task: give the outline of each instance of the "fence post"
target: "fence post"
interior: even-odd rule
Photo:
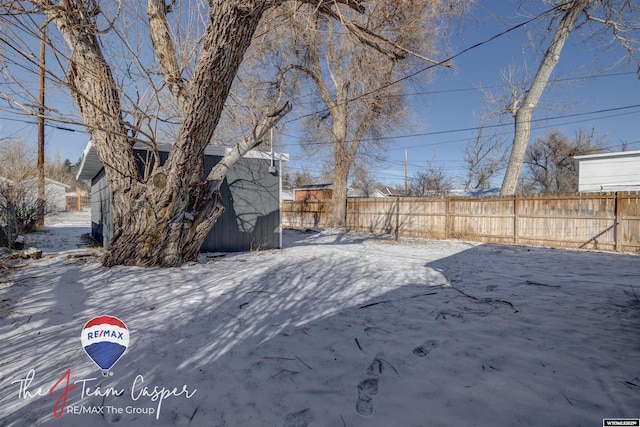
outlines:
[[[515,194],[514,197],[513,201],[514,205],[513,204],[514,220],[513,228],[514,232],[514,244],[519,244],[519,214],[518,207],[519,199],[518,194]]]
[[[451,223],[451,217],[450,219],[451,211],[451,206],[450,208],[451,199],[448,195],[446,198],[445,211],[445,239],[448,239],[450,235]]]
[[[395,240],[397,241],[399,237],[399,199],[400,199],[397,195],[396,199],[395,214]]]
[[[615,252],[621,252],[622,248],[622,225],[621,223],[623,218],[622,211],[622,196],[621,192],[616,192],[616,195],[614,203],[615,220],[614,227],[614,232]]]

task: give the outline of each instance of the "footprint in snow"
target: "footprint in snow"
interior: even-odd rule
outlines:
[[[285,420],[284,427],[307,427],[311,423],[312,419],[311,413],[309,407],[300,411],[294,412],[287,414]]]
[[[436,340],[428,340],[420,346],[416,348],[413,350],[413,354],[418,357],[424,357],[426,356],[433,351],[439,348],[440,346],[439,342]]]
[[[366,416],[370,416],[373,412],[373,404],[372,400],[374,396],[378,393],[378,378],[367,378],[359,383],[357,387],[358,391],[358,399],[356,405],[356,411],[361,415]]]

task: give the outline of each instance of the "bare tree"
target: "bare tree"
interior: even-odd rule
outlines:
[[[301,171],[293,173],[291,180],[293,187],[298,187],[310,185],[317,183],[317,179],[307,170],[305,169]]]
[[[445,172],[443,168],[432,162],[429,163],[426,171],[419,171],[412,177],[410,185],[410,195],[414,196],[439,197],[448,195],[453,187],[451,179]]]
[[[353,179],[351,185],[352,188],[360,190],[364,197],[369,197],[375,190],[379,184],[371,170],[371,166],[364,161],[355,163],[353,169]]]
[[[30,232],[34,229],[36,224],[41,218],[41,213],[45,207],[45,201],[39,198],[37,183],[37,162],[34,147],[29,146],[25,139],[9,139],[0,140],[0,227],[5,227],[6,236],[10,245],[18,234]]]
[[[79,115],[105,168],[113,199],[113,234],[111,245],[101,261],[106,265],[131,264],[146,266],[175,266],[196,258],[202,242],[224,208],[221,203],[220,186],[228,171],[249,150],[261,144],[271,129],[291,108],[290,103],[280,101],[279,88],[275,87],[262,95],[269,100],[268,109],[254,115],[257,119],[242,140],[205,176],[203,161],[204,150],[214,137],[233,83],[265,13],[272,8],[287,7],[289,11],[307,3],[317,11],[317,19],[341,20],[347,13],[368,16],[364,0],[304,0],[295,2],[258,0],[211,0],[202,4],[148,0],[146,18],[141,16],[137,3],[69,0],[35,0],[31,2],[4,2],[0,7],[0,22],[12,32],[11,37],[3,37],[0,52],[4,68],[21,67],[19,75],[34,71],[36,57],[29,50],[33,39],[39,39],[42,25],[51,25],[58,31],[49,31],[49,48],[55,60],[48,62],[47,76],[52,81],[69,90],[77,106]],[[139,170],[134,153],[134,144],[144,144],[157,155],[156,141],[162,127],[175,130],[176,139],[165,163],[155,162],[145,174]],[[343,20],[346,30],[380,51],[393,51],[384,38],[367,29]],[[15,105],[26,83],[15,78],[13,89],[4,91],[1,96]],[[163,115],[162,96],[168,92],[175,99],[179,115]],[[25,114],[34,114],[27,100],[19,105]],[[171,13],[190,13],[194,20],[179,16],[169,19]],[[56,118],[65,122],[63,113]],[[150,52],[148,38],[152,40]]]
[[[465,190],[476,189],[487,189],[491,187],[491,178],[505,167],[506,159],[506,153],[504,149],[505,142],[503,138],[495,134],[484,138],[483,134],[485,129],[483,125],[480,125],[475,138],[464,148],[464,160],[468,168],[465,183]]]
[[[633,2],[626,0],[617,1],[613,0],[600,1],[590,0],[572,0],[568,2],[553,2],[555,6],[552,20],[548,28],[553,30],[553,34],[535,75],[527,90],[521,96],[513,96],[512,112],[514,119],[514,137],[510,155],[501,190],[501,195],[511,195],[515,193],[519,175],[523,162],[531,131],[531,118],[548,83],[551,75],[557,64],[566,41],[571,33],[577,28],[587,26],[590,22],[599,25],[598,29],[591,30],[590,36],[611,31],[603,37],[619,41],[628,52],[632,53],[638,49],[638,41],[632,37],[640,28],[637,9]]]
[[[307,146],[320,151],[326,149],[331,153],[329,162],[333,177],[333,189],[329,226],[343,226],[346,218],[346,201],[349,176],[356,159],[367,151],[379,155],[383,150],[383,137],[393,129],[401,126],[404,115],[403,99],[398,96],[403,84],[391,84],[419,61],[437,62],[426,57],[424,53],[432,50],[440,34],[439,20],[453,10],[453,3],[443,0],[429,0],[392,2],[375,0],[369,2],[371,13],[360,16],[345,8],[337,8],[329,13],[324,5],[293,8],[289,10],[291,20],[294,24],[294,42],[290,50],[294,57],[291,65],[286,71],[295,71],[312,83],[316,96],[308,106],[318,112],[309,116],[304,127],[307,133]],[[375,37],[374,33],[385,37]]]
[[[0,176],[13,181],[18,182],[37,177],[37,163],[35,147],[29,145],[25,139],[19,138],[10,138],[0,141]]]
[[[588,132],[581,130],[576,133],[575,139],[571,140],[564,135],[557,131],[551,131],[545,137],[537,139],[527,150],[524,163],[527,167],[521,183],[522,187],[527,192],[536,192],[548,194],[563,194],[576,192],[578,187],[578,178],[574,162],[574,156],[578,155],[593,154],[599,152],[604,144],[600,141],[594,140],[594,131]]]

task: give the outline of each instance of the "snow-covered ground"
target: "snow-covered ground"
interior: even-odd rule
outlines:
[[[638,256],[432,240],[396,241],[357,234],[285,232],[285,249],[200,258],[201,262],[173,269],[118,267],[105,269],[77,250],[89,228],[87,214],[57,220],[28,241],[45,249],[45,258],[26,262],[28,266],[0,271],[0,425],[7,426],[175,426],[514,426],[599,426],[604,418],[640,418],[640,260]],[[124,321],[131,335],[128,349],[105,378],[83,350],[79,334],[87,321],[98,315],[112,315]]]

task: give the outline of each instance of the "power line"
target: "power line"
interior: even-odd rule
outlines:
[[[45,126],[56,129],[71,132],[76,132],[87,133],[86,131],[75,129],[70,128],[62,126],[51,124],[45,122]],[[33,125],[37,125],[37,122],[32,120],[28,120],[12,118],[4,117],[0,117],[0,120],[4,120],[6,121],[23,123]]]
[[[484,129],[499,128],[509,126],[513,126],[513,123],[505,123],[503,124],[497,124],[464,128],[452,129],[421,133],[400,135],[384,137],[362,139],[362,141],[377,141],[389,139],[400,139],[427,136],[473,131]],[[530,121],[533,123],[588,115],[619,111],[635,108],[640,108],[640,103],[634,105],[597,110],[587,112],[570,114],[552,117],[533,119]],[[638,112],[625,113],[610,115],[577,121],[561,123],[545,126],[540,126],[535,129],[540,129],[578,123],[585,121],[609,118],[638,113]],[[281,133],[281,135],[300,140],[305,138],[289,134]],[[430,145],[437,145],[445,143],[462,141],[473,138],[465,138],[467,139],[427,144]],[[308,145],[323,144],[331,144],[331,142],[309,142]]]
[[[468,87],[438,90],[415,92],[404,93],[392,96],[397,97],[407,97],[427,95],[432,95],[463,92],[478,91],[485,89],[494,89],[498,88],[509,87],[509,84],[498,84],[481,87]],[[597,74],[556,79],[549,84],[563,82],[585,80],[609,77],[616,77],[628,75],[636,75],[636,72],[620,72],[616,73]],[[322,101],[317,100],[315,101],[307,101],[297,102],[298,104],[305,105],[315,104]]]
[[[556,6],[541,13],[528,20],[524,21],[484,40],[466,48],[453,55],[452,55],[437,63],[429,65],[405,76],[386,84],[382,85],[377,88],[349,99],[344,103],[346,104],[368,96],[406,80],[410,79],[430,69],[441,66],[462,55],[468,52],[491,42],[515,30],[525,26],[550,13],[571,3],[567,2]],[[327,112],[327,108],[298,117],[285,122],[284,124],[290,123],[308,117]]]
[[[636,75],[636,72],[620,72],[616,73],[611,73],[596,75],[581,76],[556,79],[551,82],[551,84],[561,82],[565,82],[582,80],[595,79],[605,77],[614,77],[626,75]],[[472,91],[477,91],[483,89],[479,87],[469,87],[465,88],[448,89],[431,91],[418,92],[396,95],[397,96],[411,96],[426,95]],[[498,88],[509,87],[509,84],[501,84],[495,85],[485,86],[486,89],[494,89]]]

